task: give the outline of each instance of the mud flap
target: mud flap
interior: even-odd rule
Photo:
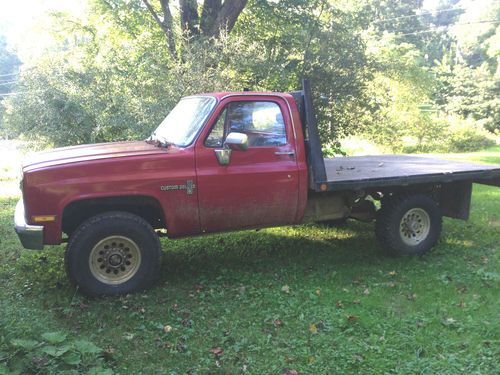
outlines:
[[[448,183],[442,185],[440,204],[443,216],[445,216],[457,219],[468,220],[470,211],[472,188],[472,181],[461,181],[459,182]]]

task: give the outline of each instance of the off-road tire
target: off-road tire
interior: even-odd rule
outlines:
[[[403,194],[405,195],[391,196],[382,200],[382,208],[377,212],[376,229],[376,236],[382,246],[390,255],[397,256],[405,256],[422,255],[431,249],[436,243],[439,238],[442,228],[442,215],[441,210],[437,202],[430,197],[424,194]],[[411,217],[414,212],[416,213],[416,233],[411,232],[408,234],[403,220]],[[428,221],[426,230],[418,232],[419,220]],[[412,238],[413,234],[417,235],[417,239]],[[418,238],[419,234],[421,237],[420,241]]]
[[[162,250],[158,237],[149,223],[137,215],[125,212],[114,211],[100,214],[90,218],[81,224],[71,235],[65,254],[65,265],[67,274],[70,280],[80,291],[89,296],[116,295],[130,293],[147,288],[154,282],[160,272]],[[102,257],[95,252],[100,250],[99,245],[105,243],[110,238],[117,252],[128,248],[127,244],[134,249],[137,260],[133,265],[133,270],[126,270],[123,282],[119,279],[110,281],[105,278],[107,269],[100,264],[100,268],[95,266],[96,256],[99,262],[103,262]],[[120,261],[127,260],[127,256],[133,259],[131,253],[123,252],[123,260],[119,252],[113,256]],[[110,264],[113,255],[109,255],[106,261]],[[115,261],[111,267],[120,263]],[[115,269],[110,272],[111,279]],[[127,266],[123,263],[124,272]],[[122,272],[118,268],[117,273]],[[118,238],[117,242],[112,240]],[[104,271],[99,269],[104,267]]]

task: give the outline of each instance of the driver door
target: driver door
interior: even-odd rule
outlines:
[[[201,227],[203,232],[215,232],[236,229],[271,226],[295,222],[298,203],[298,167],[295,155],[295,145],[290,116],[285,102],[281,98],[234,96],[225,99],[219,106],[220,110],[213,115],[208,130],[198,140],[196,147],[196,158],[197,186]],[[225,138],[230,132],[245,133],[248,137],[248,149],[243,151],[231,150],[229,165],[220,165],[215,155],[215,149],[222,149]]]

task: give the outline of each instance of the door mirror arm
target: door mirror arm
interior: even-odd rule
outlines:
[[[220,165],[225,166],[229,164],[232,151],[231,149],[225,146],[224,147],[223,149],[215,149],[214,151],[217,159]]]
[[[224,166],[229,164],[231,156],[232,151],[246,151],[248,148],[248,137],[246,134],[234,132],[230,132],[226,138],[223,144],[223,148],[214,150],[217,159],[220,165]]]

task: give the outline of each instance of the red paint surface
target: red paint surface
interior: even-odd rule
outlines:
[[[44,244],[58,244],[62,241],[61,220],[64,209],[68,204],[83,199],[118,196],[150,196],[159,202],[166,220],[169,238],[228,230],[279,225],[299,222],[303,214],[307,199],[307,185],[308,181],[303,136],[297,108],[292,97],[286,94],[238,93],[216,93],[217,106],[193,144],[185,148],[159,148],[143,141],[114,143],[68,147],[37,154],[24,165],[24,196],[28,222],[35,215],[57,215],[57,222],[44,224]],[[230,166],[219,166],[213,148],[204,147],[203,142],[218,114],[228,102],[239,100],[270,100],[276,102],[282,110],[287,132],[287,144],[283,146],[250,148],[246,151],[233,151]],[[194,194],[188,195],[186,190],[175,190],[161,191],[161,185],[185,185],[188,179],[195,183]],[[275,151],[295,151],[295,156],[275,155]]]

